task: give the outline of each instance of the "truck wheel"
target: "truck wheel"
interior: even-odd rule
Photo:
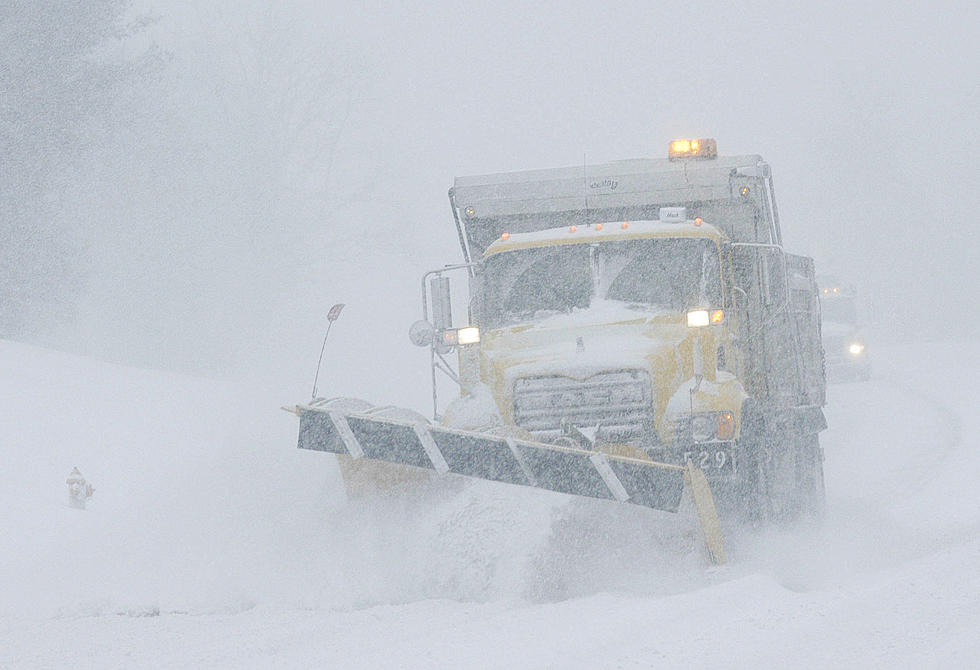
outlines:
[[[739,480],[734,505],[739,521],[755,525],[763,525],[771,521],[774,516],[772,494],[772,479],[771,464],[767,448],[769,441],[769,433],[763,415],[751,404],[746,404],[743,408],[741,429],[738,444],[738,464]]]
[[[823,467],[823,454],[819,442],[818,433],[804,434],[799,439],[797,455],[797,486],[799,507],[801,514],[818,518],[822,516],[825,508],[825,491]]]

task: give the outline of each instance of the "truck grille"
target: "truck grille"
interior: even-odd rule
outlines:
[[[642,370],[628,369],[597,374],[583,381],[563,376],[540,376],[517,379],[514,388],[514,414],[516,424],[542,439],[560,436],[562,421],[581,427],[600,425],[602,434],[606,439],[627,437],[650,430],[653,418],[650,375]]]

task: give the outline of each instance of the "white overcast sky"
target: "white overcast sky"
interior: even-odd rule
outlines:
[[[282,313],[268,319],[316,330],[298,314],[325,310],[333,300],[364,304],[388,319],[399,342],[415,313],[415,280],[424,270],[460,259],[446,195],[455,175],[561,166],[625,158],[662,156],[671,137],[716,137],[721,154],[760,153],[773,167],[787,248],[816,257],[818,269],[831,270],[878,296],[889,329],[910,337],[964,337],[980,332],[975,302],[980,244],[975,222],[979,201],[977,116],[980,69],[975,42],[978,11],[972,3],[772,3],[611,2],[381,3],[265,3],[213,0],[209,3],[143,2],[158,19],[145,36],[174,54],[172,75],[202,107],[224,73],[257,66],[273,81],[284,82],[301,61],[314,63],[339,77],[320,91],[307,91],[313,101],[351,94],[350,113],[338,143],[330,180],[343,208],[324,207],[322,228],[305,226],[295,251],[278,249],[275,258],[252,254],[246,272],[251,278],[282,285]],[[318,266],[318,257],[307,255],[320,240],[328,251],[314,281],[288,276],[291,269]],[[352,262],[366,249],[399,257],[397,262],[367,258],[355,272],[332,261]],[[217,217],[214,240],[240,223]],[[199,341],[222,337],[220,322]],[[170,265],[175,252],[163,243],[161,257]],[[351,243],[325,241],[340,231]],[[248,152],[249,137],[241,138],[241,152]],[[226,284],[224,298],[240,289]],[[202,118],[205,134],[214,117]]]

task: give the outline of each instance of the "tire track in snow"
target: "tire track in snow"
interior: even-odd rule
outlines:
[[[962,445],[963,430],[961,418],[958,413],[927,389],[921,387],[917,388],[900,381],[889,375],[880,380],[891,384],[894,389],[903,393],[912,399],[920,401],[921,406],[927,407],[939,417],[936,423],[947,439],[938,439],[931,444],[934,448],[930,453],[936,454],[935,462],[932,471],[938,471]],[[919,494],[929,483],[920,477],[918,483],[913,485],[910,492]]]
[[[746,570],[770,571],[782,585],[793,590],[808,590],[877,573],[965,544],[980,535],[980,516],[965,509],[962,492],[949,479],[950,473],[977,463],[965,450],[963,415],[955,400],[966,388],[957,378],[958,369],[930,359],[930,351],[906,348],[889,352],[883,372],[869,383],[833,384],[829,390],[828,419],[831,428],[821,438],[827,455],[828,511],[822,525],[775,529],[736,539],[736,547],[747,562]],[[954,349],[943,353],[954,362],[971,351]]]

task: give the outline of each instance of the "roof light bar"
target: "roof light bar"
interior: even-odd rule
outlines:
[[[671,142],[669,146],[668,158],[672,160],[684,158],[690,158],[709,159],[717,157],[717,147],[715,139],[678,139]]]

